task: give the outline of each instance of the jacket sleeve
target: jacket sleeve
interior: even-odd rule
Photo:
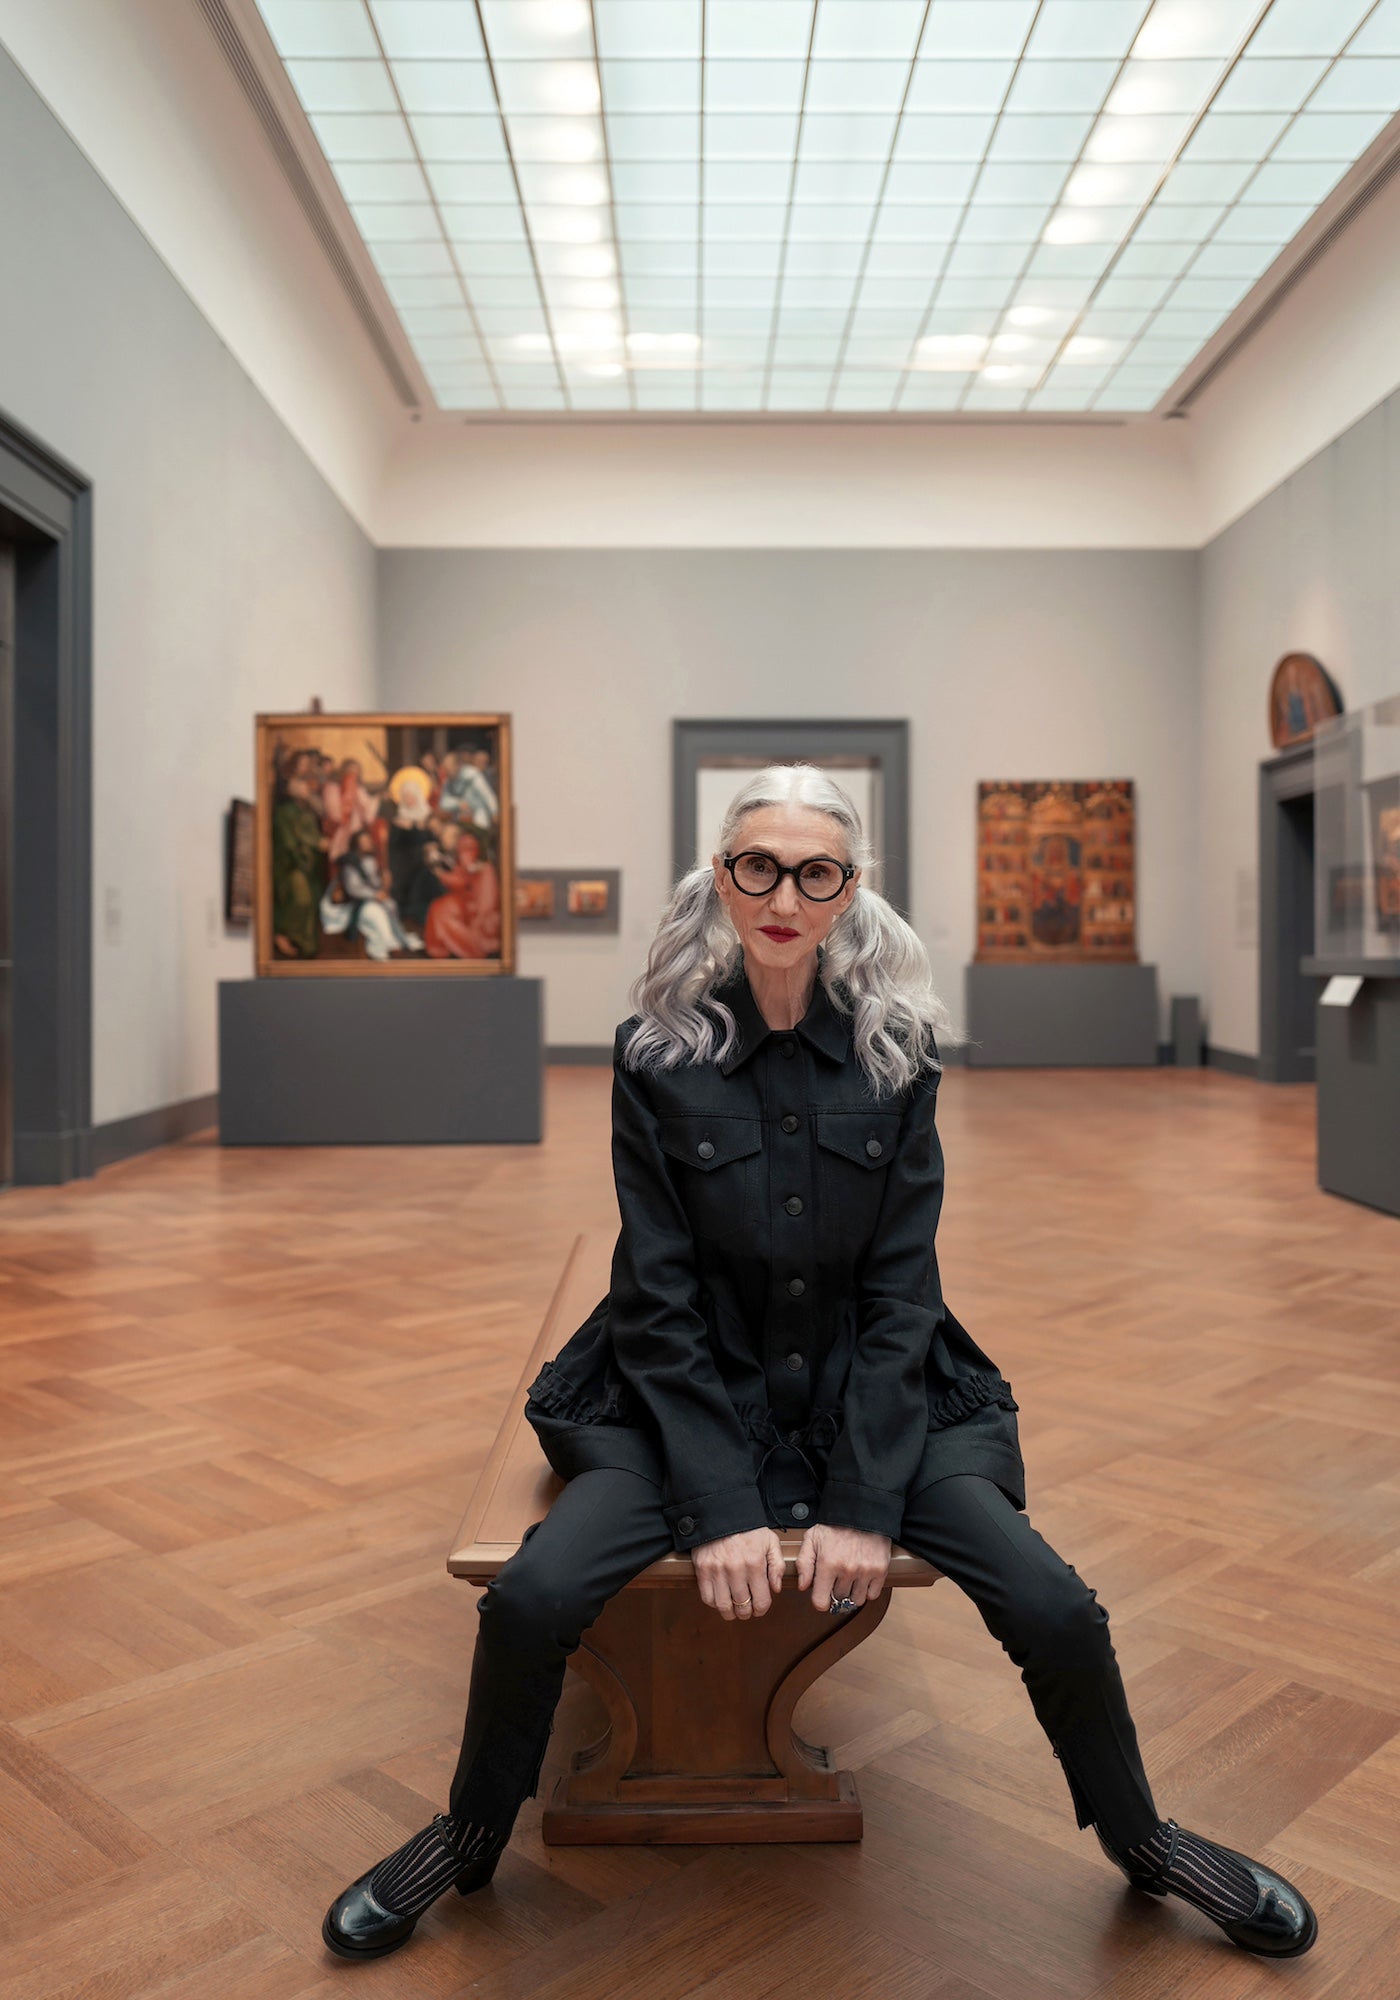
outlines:
[[[657,1119],[639,1075],[620,1063],[629,1024],[622,1023],[615,1038],[612,1108],[612,1154],[621,1228],[613,1257],[609,1301],[609,1327],[618,1367],[643,1404],[659,1441],[664,1465],[663,1510],[677,1551],[766,1524],[767,1516],[755,1474],[752,1449],[718,1372],[699,1302],[693,1233],[659,1141]]]
[[[934,1119],[940,1070],[929,1066],[917,1078],[903,1116],[874,1231],[857,1283],[857,1339],[843,1400],[843,1423],[832,1448],[815,1520],[898,1537],[909,1486],[919,1467],[929,1423],[925,1365],[931,1339],[945,1313],[934,1245],[944,1186],[944,1158]]]

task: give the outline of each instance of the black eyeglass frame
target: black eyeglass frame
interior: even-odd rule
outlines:
[[[765,850],[746,849],[735,855],[725,855],[720,858],[738,893],[754,898],[771,895],[786,875],[792,875],[799,894],[807,900],[824,903],[840,896],[847,883],[856,872],[856,865],[841,862],[832,856],[820,855],[806,857],[801,864],[783,864]],[[842,881],[830,897],[813,896],[803,887],[800,877],[800,870],[818,860],[841,869]],[[749,855],[758,855],[772,863],[778,872],[774,882],[761,890],[748,890],[738,883],[735,871],[737,862]]]

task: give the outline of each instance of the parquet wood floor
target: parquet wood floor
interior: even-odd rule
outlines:
[[[1283,1868],[1319,1908],[1320,1943],[1286,1968],[1247,1957],[1187,1905],[1136,1896],[1074,1822],[1067,1788],[1013,1668],[955,1585],[897,1594],[879,1634],[804,1698],[797,1724],[859,1771],[867,1833],[851,1847],[544,1849],[532,1800],[489,1890],[435,1906],[403,1953],[351,1967],[323,1953],[320,1914],[342,1885],[440,1808],[457,1743],[478,1595],[444,1574],[450,1539],[575,1231],[616,1222],[608,1163],[608,1071],[558,1068],[550,1076],[542,1147],[221,1151],[209,1134],[104,1171],[95,1181],[0,1199],[0,2000],[308,2000],[343,1993],[520,2000],[1235,2000],[1271,1995],[1396,2000],[1400,1984],[1400,1223],[1316,1189],[1313,1093],[1207,1072],[949,1072],[939,1112],[949,1172],[940,1250],[946,1296],[1017,1388],[1031,1519],[1105,1602],[1160,1810]],[[545,1776],[593,1722],[592,1693],[570,1677]]]

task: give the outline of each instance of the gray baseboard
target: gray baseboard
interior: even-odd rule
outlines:
[[[1248,1055],[1212,1045],[1207,1045],[1205,1053],[1206,1062],[1209,1066],[1218,1067],[1232,1073],[1257,1079],[1259,1069],[1259,1059],[1257,1055]]]
[[[94,1127],[91,1137],[91,1170],[95,1172],[120,1161],[218,1125],[218,1094],[211,1093],[163,1106]]]

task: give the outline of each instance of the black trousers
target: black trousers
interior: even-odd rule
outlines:
[[[1096,1823],[1107,1842],[1120,1849],[1146,1840],[1159,1824],[1109,1632],[1107,1608],[992,1481],[975,1474],[946,1475],[910,1496],[897,1543],[939,1569],[973,1599],[987,1627],[1020,1671],[1034,1710],[1064,1770],[1079,1828]],[[519,1547],[478,1600],[479,1624],[462,1745],[450,1792],[450,1809],[457,1819],[508,1833],[525,1798],[535,1795],[569,1656],[615,1591],[672,1548],[656,1483],[636,1471],[606,1468],[583,1472],[567,1482],[543,1520],[528,1527]]]

